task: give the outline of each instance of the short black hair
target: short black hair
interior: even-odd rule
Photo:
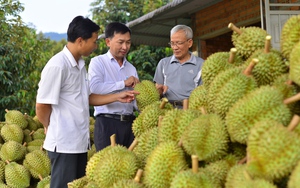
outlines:
[[[67,40],[70,42],[75,42],[77,38],[81,37],[85,40],[91,38],[93,33],[95,32],[99,32],[100,28],[99,26],[88,18],[84,18],[83,16],[76,16],[71,22],[69,25],[67,33]]]
[[[118,33],[124,34],[128,32],[129,32],[130,36],[131,35],[131,31],[125,24],[118,22],[113,22],[109,24],[108,24],[105,29],[105,36],[106,38],[110,38],[114,37],[114,35]]]

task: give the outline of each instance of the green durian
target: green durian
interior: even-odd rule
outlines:
[[[135,85],[134,90],[135,90],[141,93],[138,95],[136,95],[137,106],[138,106],[139,111],[143,111],[144,108],[148,105],[160,100],[160,95],[155,85],[152,81],[148,80],[143,80]]]
[[[50,188],[51,175],[49,176],[48,176],[44,178],[37,183],[37,187],[35,188]]]
[[[5,167],[5,180],[7,185],[11,187],[24,188],[28,188],[30,185],[30,179],[31,177],[29,171],[22,165],[15,162],[9,162]]]
[[[19,143],[15,141],[11,140],[6,142],[2,145],[2,146],[0,150],[0,158],[4,161],[10,161],[8,162],[23,160],[25,156],[26,152],[26,147]]]
[[[85,186],[85,184],[86,186],[88,182],[88,178],[85,176],[82,177],[77,179],[76,179],[71,182],[68,183],[68,188],[81,188]]]
[[[10,123],[6,124],[2,127],[0,132],[1,136],[4,140],[5,142],[10,141],[15,141],[22,144],[23,142],[24,135],[23,130],[21,127],[16,124],[13,124]]]
[[[202,110],[206,110],[208,109],[207,96],[207,86],[206,88],[204,84],[197,86],[191,93],[189,97],[188,103],[188,107],[189,109]]]
[[[21,112],[17,110],[7,110],[6,108],[5,112],[6,110],[5,119],[6,123],[12,124],[16,124],[22,128],[23,129],[25,129],[27,127],[28,123],[25,117],[22,113],[23,112]]]
[[[299,53],[300,47],[300,42],[299,42],[295,44],[290,54],[289,69],[289,78],[295,83],[299,86],[300,86],[300,67],[299,69],[300,61]]]

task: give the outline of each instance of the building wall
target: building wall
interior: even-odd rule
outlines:
[[[194,45],[193,50],[197,50],[201,57],[205,59],[213,53],[223,51],[229,51],[233,45],[231,41],[231,37],[232,31],[228,28],[228,24],[231,22],[237,26],[253,26],[255,25],[260,27],[260,21],[261,17],[260,8],[260,0],[225,0],[221,2],[204,9],[196,13],[192,17],[193,21],[193,25],[194,37],[200,43],[195,42]]]

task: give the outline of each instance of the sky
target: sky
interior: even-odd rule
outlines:
[[[76,16],[80,15],[91,18],[91,14],[89,10],[91,8],[90,4],[95,0],[19,0],[23,5],[25,9],[21,14],[22,20],[27,24],[33,25],[37,32],[42,32],[44,33],[49,32],[66,33],[69,24],[72,20]]]

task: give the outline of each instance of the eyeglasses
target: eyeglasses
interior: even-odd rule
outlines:
[[[170,42],[168,43],[171,47],[174,46],[180,47],[181,46],[186,42],[191,39],[186,39],[188,40],[181,42],[183,41],[174,42]]]

